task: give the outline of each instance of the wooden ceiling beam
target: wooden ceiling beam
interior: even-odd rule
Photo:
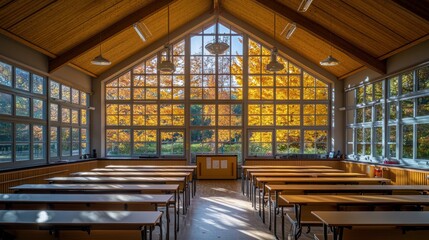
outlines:
[[[354,60],[379,73],[384,74],[386,73],[386,64],[384,60],[379,60],[363,50],[352,44],[348,41],[335,34],[328,29],[324,27],[318,23],[311,20],[300,14],[296,11],[276,1],[272,0],[255,0],[260,4],[270,10],[296,23],[300,27],[305,30],[313,34],[320,39],[331,44],[345,53],[350,56]]]
[[[100,32],[79,44],[75,46],[66,52],[56,58],[52,59],[49,63],[49,72],[51,72],[66,64],[75,58],[89,50],[93,48],[102,42],[110,38],[119,33],[125,29],[129,27],[136,22],[146,18],[162,9],[174,1],[175,0],[157,0],[139,9],[115,23],[109,26]]]
[[[429,21],[429,7],[428,0],[393,0],[393,2],[412,13],[426,20],[427,21]]]

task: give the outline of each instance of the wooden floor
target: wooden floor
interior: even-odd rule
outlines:
[[[241,192],[241,180],[199,180],[197,184],[197,195],[192,200],[191,207],[187,215],[182,221],[178,239],[195,240],[193,239],[204,240],[220,239],[229,240],[250,240],[254,239],[269,240],[275,239],[273,235],[268,228],[268,224],[264,224],[256,211],[252,207],[250,202]],[[303,234],[300,239],[306,240],[313,239],[313,234]],[[281,234],[280,229],[277,234]]]

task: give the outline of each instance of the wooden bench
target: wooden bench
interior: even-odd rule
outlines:
[[[162,213],[158,211],[73,211],[51,210],[0,210],[0,230],[2,233],[9,230],[47,230],[54,234],[55,239],[59,239],[60,231],[71,230],[87,231],[89,235],[94,230],[134,230],[140,232],[142,240],[148,239],[147,233],[149,229],[149,239],[152,239],[152,231],[155,226],[159,226],[162,237]]]

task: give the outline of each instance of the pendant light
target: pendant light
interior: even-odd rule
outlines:
[[[219,42],[218,26],[219,24],[218,20],[219,18],[219,6],[216,6],[216,1],[213,1],[215,5],[214,8],[216,12],[216,16],[215,33],[215,38],[214,42],[208,43],[205,47],[205,49],[211,53],[216,55],[219,54],[223,54],[229,49],[229,45],[225,42]]]
[[[266,65],[266,70],[270,72],[276,72],[280,71],[284,69],[284,65],[280,63],[277,60],[278,49],[274,46],[271,51],[271,58],[270,62]],[[274,36],[274,42],[276,45],[276,33],[276,15],[274,12],[274,32],[273,30]]]
[[[100,66],[104,66],[111,65],[111,61],[110,61],[102,56],[101,49],[101,36],[98,38],[100,38],[99,43],[99,52],[100,54],[94,58],[91,62],[91,64]]]
[[[167,37],[167,43],[164,48],[166,52],[166,59],[162,61],[161,62],[158,66],[159,71],[164,72],[162,73],[167,73],[171,74],[175,72],[175,66],[173,62],[171,60],[171,50],[169,32],[170,28],[169,13],[169,5],[168,7],[168,18],[167,16],[168,21],[167,26],[168,30]]]
[[[330,32],[330,53],[327,58],[326,58],[321,61],[320,60],[320,65],[325,66],[335,66],[339,64],[339,62],[336,58],[332,57],[332,52],[333,48],[332,43],[332,32]],[[331,16],[330,27],[330,31],[332,31],[332,14]]]

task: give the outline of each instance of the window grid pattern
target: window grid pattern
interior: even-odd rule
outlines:
[[[371,83],[346,92],[346,96],[356,94],[357,106],[353,107],[351,98],[347,97],[347,106],[353,110],[356,115],[355,122],[351,121],[347,121],[348,125],[353,131],[347,134],[348,144],[354,144],[347,151],[348,158],[364,160],[374,159],[380,161],[386,158],[391,159],[397,159],[401,162],[409,164],[416,164],[416,161],[429,159],[429,141],[427,135],[429,124],[429,64],[417,66],[413,69],[402,72],[378,82]],[[356,141],[352,141],[354,135],[356,135]],[[385,124],[387,128],[385,132],[384,128]]]
[[[275,74],[265,71],[265,65],[270,61],[270,49],[242,34],[237,33],[220,23],[219,28],[219,41],[226,41],[231,47],[225,54],[213,55],[204,48],[206,44],[215,40],[215,29],[214,25],[199,30],[185,39],[173,45],[173,60],[178,68],[175,73],[171,75],[158,72],[156,67],[165,54],[163,50],[145,60],[127,72],[106,84],[106,106],[125,104],[130,106],[130,122],[134,123],[135,119],[149,115],[143,111],[135,112],[136,105],[153,104],[157,106],[157,124],[149,125],[141,124],[121,125],[116,123],[119,110],[106,111],[106,133],[113,132],[106,135],[106,156],[123,156],[144,155],[124,146],[135,144],[133,130],[156,130],[156,155],[164,155],[171,156],[169,149],[178,149],[178,145],[182,146],[181,150],[173,151],[179,155],[188,154],[193,159],[196,153],[231,153],[250,156],[271,156],[275,154],[304,153],[328,153],[329,118],[330,114],[329,85],[321,81],[292,63],[279,56],[277,60],[285,65],[285,69]],[[261,134],[274,126],[290,134],[280,134],[280,138],[276,137],[277,131],[269,130],[270,134]],[[132,93],[131,99],[120,99],[119,94],[122,88]],[[119,133],[110,138],[116,131],[129,131],[130,137],[126,134],[124,140],[118,137]],[[125,75],[129,76],[130,82],[120,86],[119,79]],[[270,140],[251,138],[252,133],[261,136],[270,136]],[[147,97],[147,88],[155,88],[149,91],[158,94],[154,98]],[[276,141],[285,146],[287,150],[277,149]],[[123,151],[113,150],[112,145],[122,146]],[[147,86],[147,78],[152,78],[151,85]],[[180,92],[179,97],[175,97],[175,88]],[[189,145],[189,152],[184,151],[185,145]],[[175,82],[175,76],[184,77]],[[184,137],[172,137],[176,134],[180,136],[183,132]],[[306,143],[309,147],[307,152],[304,147]],[[309,131],[306,139],[304,130]],[[304,125],[304,118],[309,120]],[[248,137],[242,140],[245,133]]]

